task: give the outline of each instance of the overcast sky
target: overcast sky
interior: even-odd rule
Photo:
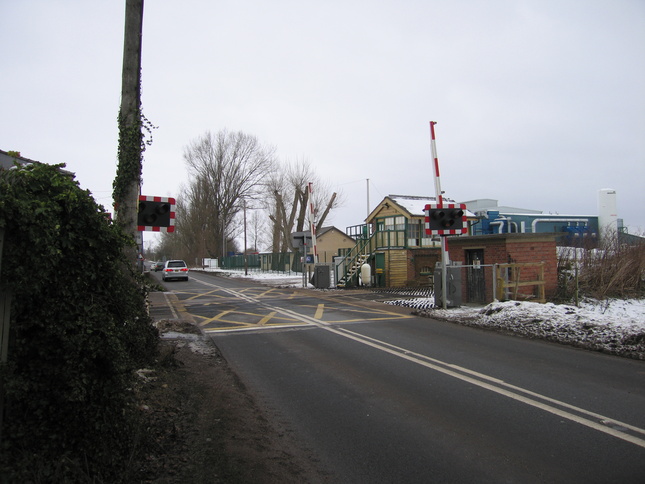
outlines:
[[[344,196],[345,205],[328,221],[341,228],[362,223],[367,212],[366,179],[370,179],[371,209],[387,194],[435,196],[428,121],[436,121],[436,139],[443,191],[457,202],[489,197],[504,205],[561,214],[596,215],[599,189],[617,189],[618,214],[632,233],[645,233],[645,0],[328,0],[324,2],[301,0],[146,0],[144,12],[142,74],[143,112],[156,127],[153,144],[145,153],[143,194],[176,197],[188,179],[183,148],[206,131],[243,131],[274,147],[281,161],[306,160]],[[103,206],[110,207],[117,152],[117,117],[120,101],[125,0],[0,0],[0,149],[20,151],[24,157],[48,163],[64,163]]]

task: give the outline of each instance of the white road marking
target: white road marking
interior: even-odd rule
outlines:
[[[178,315],[173,305],[170,301],[168,297],[168,293],[165,292],[163,293],[166,304],[170,309],[174,319],[179,319]]]
[[[438,360],[391,344],[386,342],[356,333],[347,329],[335,327],[330,324],[290,310],[267,304],[257,299],[230,289],[220,287],[225,292],[251,302],[292,317],[306,323],[406,360],[506,397],[531,406],[639,446],[645,448],[645,439],[630,434],[612,427],[616,427],[645,435],[645,430],[631,425],[537,393],[505,382],[490,376],[456,365]],[[194,280],[210,287],[219,287],[209,283]],[[582,414],[594,419],[586,418]],[[576,412],[581,415],[577,415],[571,412]]]

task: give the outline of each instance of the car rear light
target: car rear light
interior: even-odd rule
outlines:
[[[164,269],[164,272],[172,272],[172,270],[173,269],[168,268]]]
[[[188,268],[182,268],[181,271],[183,272],[187,272],[188,270]]]

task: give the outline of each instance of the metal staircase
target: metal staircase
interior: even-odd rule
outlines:
[[[375,243],[374,233],[369,239],[363,239],[359,240],[355,247],[350,250],[346,255],[345,264],[345,271],[344,275],[340,277],[336,285],[337,287],[342,288],[350,287],[356,285],[361,266],[373,255]]]
[[[355,286],[358,282],[358,276],[361,266],[367,261],[374,256],[377,251],[395,249],[403,249],[407,247],[406,244],[407,234],[406,230],[387,230],[383,231],[376,231],[368,238],[360,238],[355,246],[346,254],[345,265],[345,274],[339,277],[336,287],[343,288]]]

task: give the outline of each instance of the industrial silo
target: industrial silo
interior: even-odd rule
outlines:
[[[599,190],[598,207],[598,225],[601,239],[606,235],[616,234],[618,227],[618,219],[616,197],[616,190],[607,188]]]

